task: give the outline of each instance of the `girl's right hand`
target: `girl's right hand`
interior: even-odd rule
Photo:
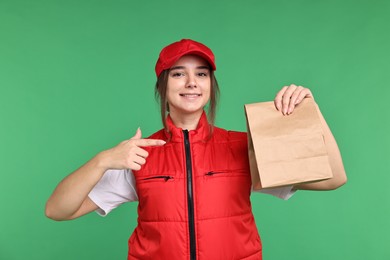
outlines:
[[[138,128],[134,136],[128,140],[123,141],[116,146],[104,152],[107,155],[107,159],[105,165],[107,165],[107,169],[123,169],[140,170],[142,165],[146,164],[146,159],[148,156],[148,152],[140,147],[159,146],[163,146],[166,142],[162,140],[154,139],[142,139],[142,134],[140,128]]]

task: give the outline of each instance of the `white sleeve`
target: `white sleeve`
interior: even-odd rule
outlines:
[[[258,190],[253,190],[252,188],[252,192],[262,193],[269,194],[282,199],[285,200],[287,200],[292,197],[296,190],[294,190],[292,185],[288,186],[271,188],[266,188]]]
[[[102,216],[106,216],[109,212],[123,203],[128,202],[137,201],[138,197],[135,188],[135,179],[133,174],[131,170],[127,169],[119,170],[114,169],[110,169],[105,172],[103,176],[91,191],[88,196],[99,208],[95,211]]]

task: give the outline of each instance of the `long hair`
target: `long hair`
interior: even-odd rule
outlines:
[[[169,113],[169,107],[166,96],[169,70],[164,70],[160,75],[157,80],[155,87],[155,95],[156,99],[159,99],[160,107],[161,119],[165,130],[169,132],[166,121],[167,114]],[[210,134],[212,133],[215,123],[217,105],[219,98],[220,93],[218,84],[215,76],[214,71],[210,70],[210,77],[211,83],[210,98],[208,103],[206,106],[207,108],[208,122],[210,126]]]

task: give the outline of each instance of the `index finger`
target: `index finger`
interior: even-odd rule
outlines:
[[[288,87],[289,86],[284,86],[276,95],[274,101],[275,106],[278,111],[281,111],[282,105],[282,100],[283,96],[286,91]]]
[[[164,140],[156,139],[137,139],[139,140],[135,140],[134,143],[135,144],[138,146],[144,147],[153,146],[161,146],[165,144],[166,142]]]

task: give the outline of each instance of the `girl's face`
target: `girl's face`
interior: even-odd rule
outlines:
[[[195,55],[185,55],[178,60],[171,68],[168,76],[167,91],[166,95],[169,106],[170,113],[176,116],[201,114],[210,97],[211,82],[209,64],[202,58]]]

